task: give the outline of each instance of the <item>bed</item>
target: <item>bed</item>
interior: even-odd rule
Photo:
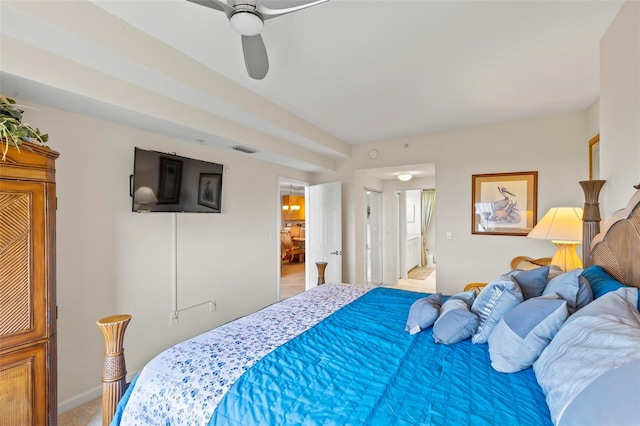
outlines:
[[[498,425],[640,424],[640,320],[638,294],[640,283],[640,189],[626,208],[616,213],[591,242],[591,266],[579,271],[569,271],[544,283],[547,287],[569,282],[575,287],[573,312],[569,313],[569,302],[561,297],[562,290],[523,299],[497,318],[493,308],[482,323],[483,312],[472,309],[479,300],[497,299],[491,292],[510,294],[503,286],[517,286],[520,271],[499,278],[479,293],[472,290],[448,297],[386,288],[369,288],[338,284],[325,284],[178,344],[159,354],[136,376],[119,403],[111,425],[208,425],[282,425],[286,424],[361,425],[419,424],[424,425]],[[535,303],[553,307],[551,311],[522,334],[523,320],[514,314]],[[466,328],[456,328],[452,335],[445,326],[444,313],[455,318],[475,318],[481,323],[468,334]],[[526,347],[528,360],[511,372],[514,346],[520,352]],[[575,293],[586,289],[591,294],[589,301],[578,307]],[[541,275],[540,269],[532,269],[528,276]],[[486,335],[476,338],[482,326]]]

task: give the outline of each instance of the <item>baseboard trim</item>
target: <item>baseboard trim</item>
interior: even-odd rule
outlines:
[[[95,399],[101,397],[102,393],[102,384],[100,386],[93,388],[73,397],[59,403],[58,406],[58,415],[63,414]],[[139,371],[127,373],[127,382],[128,384]]]
[[[58,413],[59,415],[74,409],[95,399],[100,397],[102,394],[102,385],[91,389],[80,394],[76,396],[66,400],[58,404]]]

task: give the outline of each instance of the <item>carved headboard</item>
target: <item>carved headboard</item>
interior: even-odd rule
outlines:
[[[604,224],[600,233],[594,237],[590,245],[590,256],[591,264],[601,265],[609,274],[624,284],[640,288],[640,189],[632,197],[626,208],[618,211]]]

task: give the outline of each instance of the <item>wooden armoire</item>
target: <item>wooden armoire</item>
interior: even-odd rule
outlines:
[[[59,154],[47,148],[25,143],[18,152],[14,147],[9,147],[5,162],[0,159],[0,426],[11,425],[57,425],[56,322],[56,291],[55,220],[56,214],[55,161]]]

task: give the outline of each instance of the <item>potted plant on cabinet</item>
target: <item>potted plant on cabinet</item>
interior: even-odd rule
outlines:
[[[22,122],[22,110],[16,107],[15,100],[2,96],[0,107],[0,143],[2,146],[2,161],[6,161],[6,155],[10,146],[14,147],[19,151],[21,145],[25,142],[30,142],[43,145],[48,141],[48,134],[41,134],[40,130]]]

